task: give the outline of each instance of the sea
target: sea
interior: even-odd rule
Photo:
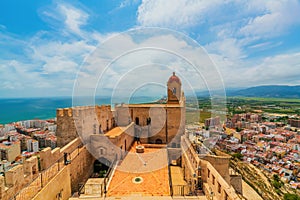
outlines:
[[[126,103],[134,103],[132,104],[141,103],[154,102],[162,98],[160,97],[145,97],[123,98],[114,98],[113,100],[109,97],[98,97],[94,98],[94,101],[91,101],[84,97],[78,101],[78,97],[75,100],[71,97],[44,97],[40,98],[0,98],[0,124],[6,124],[19,121],[35,119],[41,119],[43,120],[48,119],[52,119],[56,117],[56,108],[65,108],[74,106],[97,105],[111,105],[113,108],[115,104]],[[91,104],[90,102],[95,102]]]

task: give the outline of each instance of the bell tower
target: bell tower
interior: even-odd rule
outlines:
[[[173,72],[173,74],[169,79],[167,83],[168,92],[168,96],[167,103],[170,104],[179,104],[179,103],[181,99],[181,81],[175,74],[175,72]]]

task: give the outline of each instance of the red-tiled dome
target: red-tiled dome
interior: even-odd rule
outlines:
[[[169,78],[168,83],[172,83],[171,82],[175,81],[180,84],[181,84],[181,80],[175,75],[175,72],[173,72],[173,75]]]

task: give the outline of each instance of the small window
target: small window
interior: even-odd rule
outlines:
[[[173,95],[176,95],[176,88],[173,88],[172,91]]]
[[[147,118],[147,125],[151,125],[151,118],[149,118],[151,117]]]
[[[106,149],[104,148],[100,148],[100,153],[99,151],[100,155],[105,155],[106,153]]]
[[[106,123],[106,131],[110,130],[109,129],[109,120],[107,118]]]
[[[212,176],[212,184],[215,185],[215,178],[216,177]]]
[[[208,178],[210,178],[210,170],[208,168]]]
[[[218,185],[218,193],[221,193],[221,186],[219,182]]]
[[[135,119],[135,124],[138,125],[139,125],[139,118],[137,116]]]

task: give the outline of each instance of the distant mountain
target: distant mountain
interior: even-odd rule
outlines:
[[[198,97],[210,97],[211,94],[216,95],[222,95],[224,94],[224,90],[211,90],[211,92],[210,92],[207,90],[194,90],[196,91],[192,91],[195,93],[188,92],[190,91],[186,92],[185,90],[185,95],[188,96],[192,96],[196,95]],[[229,94],[233,93],[242,89],[245,89],[243,88],[227,88],[226,87],[225,92],[226,94],[230,93]]]
[[[236,91],[232,91],[228,93],[227,92],[227,96],[236,96],[255,97],[266,97],[285,98],[300,98],[300,85],[295,86],[279,85],[266,85],[264,86],[260,86],[252,87]]]

